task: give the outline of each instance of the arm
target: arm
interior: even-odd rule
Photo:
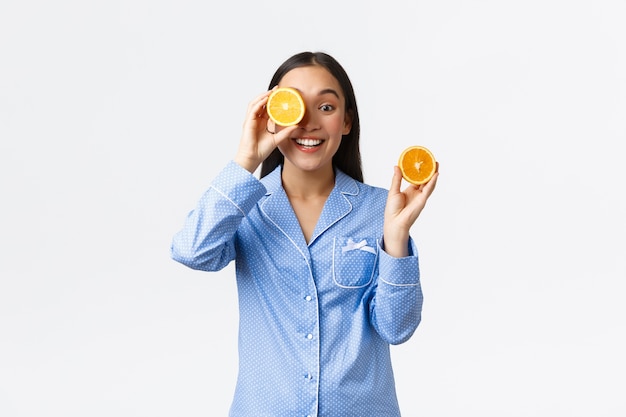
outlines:
[[[218,176],[209,189],[202,197],[195,210],[188,215],[183,228],[174,236],[171,248],[171,255],[173,259],[191,268],[214,271],[224,268],[235,256],[235,238],[237,229],[243,219],[265,192],[265,187],[252,175],[262,162],[277,146],[280,142],[288,139],[290,133],[295,127],[287,128],[276,134],[271,133],[267,127],[270,123],[265,107],[271,91],[266,91],[249,103],[238,150],[233,160]]]
[[[428,199],[434,190],[438,176],[438,171],[428,183],[419,186],[410,185],[404,191],[400,190],[402,175],[400,170],[396,165],[386,204],[383,231],[383,244],[380,251],[379,275],[375,294],[370,305],[370,315],[374,326],[381,337],[391,344],[403,343],[411,337],[420,322],[423,299],[420,281],[419,264],[416,247],[408,232],[422,211]]]
[[[254,176],[234,162],[230,162],[220,174],[216,177],[211,186],[202,197],[197,206],[187,217],[182,229],[174,235],[171,247],[171,255],[173,259],[191,268],[209,271],[214,271],[224,268],[235,256],[235,238],[238,227],[243,219],[265,193],[265,187]]]
[[[380,336],[390,344],[399,344],[408,340],[412,335],[420,323],[423,299],[420,281],[419,263],[416,248],[411,239],[409,245],[409,256],[397,258],[391,256],[381,249],[380,253],[379,270],[375,294],[370,303],[370,315],[373,325]]]

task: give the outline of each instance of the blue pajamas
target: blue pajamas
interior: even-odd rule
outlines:
[[[417,252],[413,240],[409,242],[410,257],[393,258],[382,250],[383,215],[388,191],[360,183],[338,171],[335,186],[327,200],[308,246],[281,182],[281,167],[260,180],[231,161],[216,178],[186,220],[183,229],[174,236],[171,249],[173,259],[195,269],[216,272],[235,260],[240,313],[239,344],[239,372],[230,417],[292,417],[296,416],[353,417],[398,417],[400,413],[396,397],[389,345],[401,343],[409,339],[420,322],[422,301]]]

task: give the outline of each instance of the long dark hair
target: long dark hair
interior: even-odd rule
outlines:
[[[301,52],[290,57],[276,71],[269,85],[269,90],[277,85],[286,73],[295,68],[315,65],[323,67],[331,73],[338,81],[344,93],[346,113],[351,117],[351,129],[349,133],[343,136],[339,147],[333,158],[333,166],[358,181],[363,182],[363,178],[359,143],[360,133],[360,125],[356,99],[351,81],[343,67],[331,56],[322,52]],[[276,167],[284,163],[284,157],[277,147],[263,162],[260,174],[261,178],[273,171]]]

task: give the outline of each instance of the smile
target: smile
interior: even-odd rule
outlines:
[[[295,141],[298,145],[306,147],[314,147],[318,146],[323,143],[323,140],[315,139],[306,139],[296,138]]]

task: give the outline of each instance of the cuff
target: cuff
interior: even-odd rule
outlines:
[[[264,185],[251,173],[233,161],[230,161],[226,166],[214,179],[210,186],[229,200],[245,215],[251,210],[261,197],[265,195],[266,189]]]
[[[419,263],[416,246],[411,238],[409,240],[409,256],[401,258],[396,258],[391,256],[384,251],[381,246],[379,249],[380,256],[379,261],[379,279],[386,283],[391,285],[402,286],[420,285],[420,280]]]

